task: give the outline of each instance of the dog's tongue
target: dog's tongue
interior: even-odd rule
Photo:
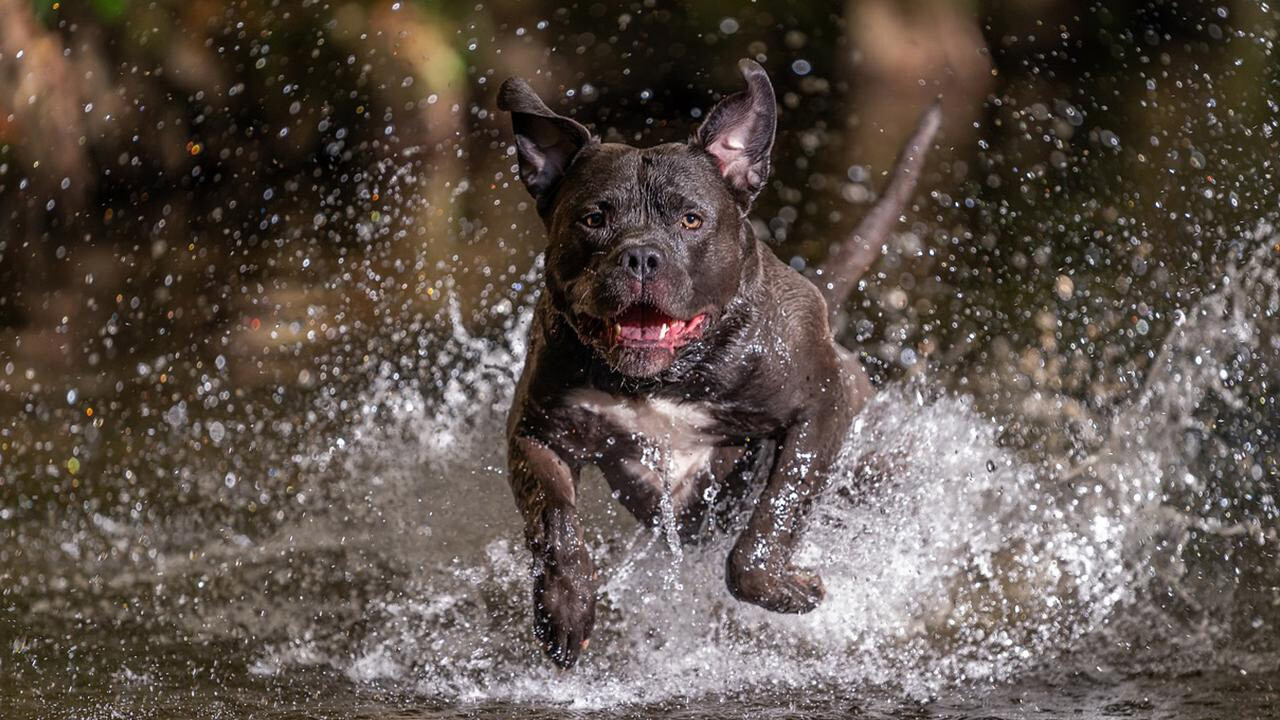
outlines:
[[[620,340],[627,341],[649,342],[673,346],[680,343],[689,332],[696,328],[701,315],[687,322],[667,315],[651,307],[635,306],[615,318],[615,333]]]
[[[682,331],[684,323],[676,320],[652,308],[646,307],[632,307],[616,319],[619,329],[620,338],[631,340],[660,341],[671,335],[678,322]]]

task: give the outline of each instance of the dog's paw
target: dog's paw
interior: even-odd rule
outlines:
[[[584,551],[581,558],[573,558],[569,562],[549,563],[542,574],[536,578],[534,593],[534,631],[549,658],[562,668],[570,668],[576,663],[581,652],[586,649],[595,620],[596,595],[591,564]]]
[[[731,594],[739,600],[757,605],[773,612],[798,614],[813,611],[825,596],[825,587],[819,575],[785,564],[773,569],[759,566],[753,567],[741,567],[731,560],[728,565],[727,582]]]

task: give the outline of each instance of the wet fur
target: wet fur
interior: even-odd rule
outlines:
[[[595,142],[582,126],[549,110],[521,80],[509,80],[502,88],[499,105],[512,111],[522,176],[547,227],[546,286],[536,308],[526,363],[509,416],[510,481],[533,558],[535,630],[551,659],[565,668],[575,663],[593,628],[597,578],[576,512],[577,483],[583,466],[598,465],[623,505],[644,523],[659,523],[664,492],[670,494],[681,537],[688,540],[727,522],[710,509],[736,505],[760,488],[758,500],[726,561],[726,584],[733,597],[779,612],[807,612],[819,604],[825,591],[817,573],[793,565],[791,555],[814,503],[825,488],[851,420],[871,395],[871,383],[853,355],[832,340],[827,302],[819,288],[785,264],[753,236],[745,216],[768,176],[776,108],[765,72],[749,60],[741,66],[748,87],[714,108],[692,142],[643,148]],[[653,304],[675,318],[706,314],[704,334],[674,352],[622,346],[601,338],[600,327],[634,303]],[[660,251],[663,264],[641,283],[620,268],[619,254],[641,245]],[[609,228],[592,229],[582,223],[584,211],[607,206]],[[704,222],[695,232],[677,221],[686,212],[697,212]]]

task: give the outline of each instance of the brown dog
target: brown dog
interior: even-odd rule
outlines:
[[[811,506],[825,487],[850,424],[873,389],[856,357],[833,340],[827,316],[849,293],[858,274],[872,262],[914,188],[924,154],[941,120],[937,105],[926,112],[881,200],[822,272],[819,287],[782,262],[754,236],[746,217],[768,175],[777,114],[772,86],[760,65],[745,59],[740,65],[748,88],[721,101],[689,142],[642,148],[598,142],[578,122],[550,111],[522,79],[509,79],[500,89],[499,106],[511,112],[521,175],[548,230],[545,289],[537,305],[526,364],[509,417],[509,477],[533,556],[535,631],[556,664],[572,666],[595,623],[596,575],[575,508],[578,471],[588,463],[598,466],[626,508],[644,522],[659,523],[665,497],[686,540],[703,528],[712,508],[732,505],[763,484],[754,511],[727,558],[727,585],[734,597],[777,612],[801,613],[814,609],[825,593],[818,574],[792,565],[791,555]]]

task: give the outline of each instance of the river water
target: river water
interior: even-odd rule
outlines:
[[[421,375],[377,358],[309,388],[245,393],[218,362],[195,371],[140,365],[110,391],[90,397],[59,384],[26,392],[3,436],[5,492],[0,498],[0,715],[6,718],[239,717],[876,717],[1269,717],[1280,694],[1280,516],[1277,509],[1280,261],[1270,229],[1262,226],[1221,268],[1208,293],[1178,310],[1132,388],[1087,417],[1091,433],[1063,452],[1050,440],[1011,442],[1010,427],[1044,422],[991,411],[966,387],[971,369],[941,367],[888,383],[849,431],[847,456],[876,452],[890,468],[876,480],[843,473],[822,506],[800,555],[824,575],[829,598],[811,615],[779,616],[732,601],[722,583],[727,537],[672,553],[661,530],[640,527],[612,501],[598,475],[583,480],[588,536],[604,578],[595,638],[577,669],[562,673],[545,660],[532,638],[526,556],[505,480],[502,423],[523,350],[536,267],[491,308],[493,330],[475,334],[448,303],[420,339]],[[1036,436],[1067,434],[1066,418]]]

